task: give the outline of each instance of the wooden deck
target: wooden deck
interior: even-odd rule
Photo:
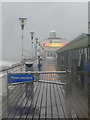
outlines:
[[[4,118],[9,120],[10,119],[15,120],[17,117],[18,119],[19,120],[23,119],[24,120],[37,119],[35,118],[40,119],[45,118],[45,119],[49,118],[54,119],[58,119],[62,118],[65,119],[67,118],[71,119],[75,118],[78,120],[80,118],[84,119],[88,117],[88,111],[86,106],[87,102],[86,100],[86,105],[80,98],[81,93],[79,90],[79,97],[77,94],[78,88],[76,92],[75,86],[73,90],[73,92],[71,87],[67,85],[69,84],[65,85],[51,84],[47,83],[35,82],[36,83],[31,83],[22,85],[18,85],[11,88],[10,89],[7,98],[3,98],[3,107],[2,105],[3,111],[3,120]],[[51,74],[42,74],[41,76],[40,74],[40,79],[43,80],[58,82],[65,82],[65,75]],[[51,70],[47,63],[45,63],[42,70],[47,70],[47,66],[49,71],[50,70]],[[52,70],[55,70],[55,67],[53,66]],[[49,63],[49,65],[51,64],[53,63]],[[74,94],[72,95],[72,91]],[[78,103],[78,107],[77,105]]]

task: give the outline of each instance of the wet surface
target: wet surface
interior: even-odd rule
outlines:
[[[89,111],[88,104],[88,84],[87,79],[88,81],[88,77],[87,75],[83,75],[79,73],[71,73],[66,74],[68,75],[60,74],[43,74],[39,76],[39,79],[47,81],[66,82],[66,85],[62,85],[43,83],[37,82],[33,83],[18,85],[15,86],[10,88],[9,91],[8,96],[4,97],[2,101],[2,114],[3,118],[12,118],[13,120],[16,118],[20,119],[23,118],[26,120],[26,119],[30,118],[34,119],[35,118],[75,118],[79,119],[80,118],[84,118],[82,119],[88,118],[88,109]],[[54,71],[59,70],[58,66],[56,62],[52,60],[47,60],[49,61],[43,61],[43,65],[42,65],[40,70],[45,71]]]

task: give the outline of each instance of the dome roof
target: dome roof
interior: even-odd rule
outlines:
[[[52,30],[51,29],[50,33],[55,32],[56,34],[56,31]]]

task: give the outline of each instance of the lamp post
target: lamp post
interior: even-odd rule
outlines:
[[[34,32],[30,32],[31,36],[31,41],[32,45],[31,43],[32,54],[32,58],[33,56],[33,42]]]
[[[21,24],[22,36],[21,35],[22,43],[22,61],[23,59],[23,40],[24,36],[23,38],[23,32],[24,28],[27,18],[19,18],[20,26]]]
[[[36,38],[36,43],[35,50],[35,54],[37,57],[37,50],[38,38]]]

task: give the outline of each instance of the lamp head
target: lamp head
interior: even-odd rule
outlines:
[[[32,35],[35,33],[33,31],[29,33]]]
[[[32,41],[33,39],[34,32],[30,32],[31,36]]]
[[[22,31],[24,28],[24,26],[26,22],[27,18],[19,18],[19,20],[21,27]]]
[[[36,38],[36,45],[38,42],[38,38]]]

